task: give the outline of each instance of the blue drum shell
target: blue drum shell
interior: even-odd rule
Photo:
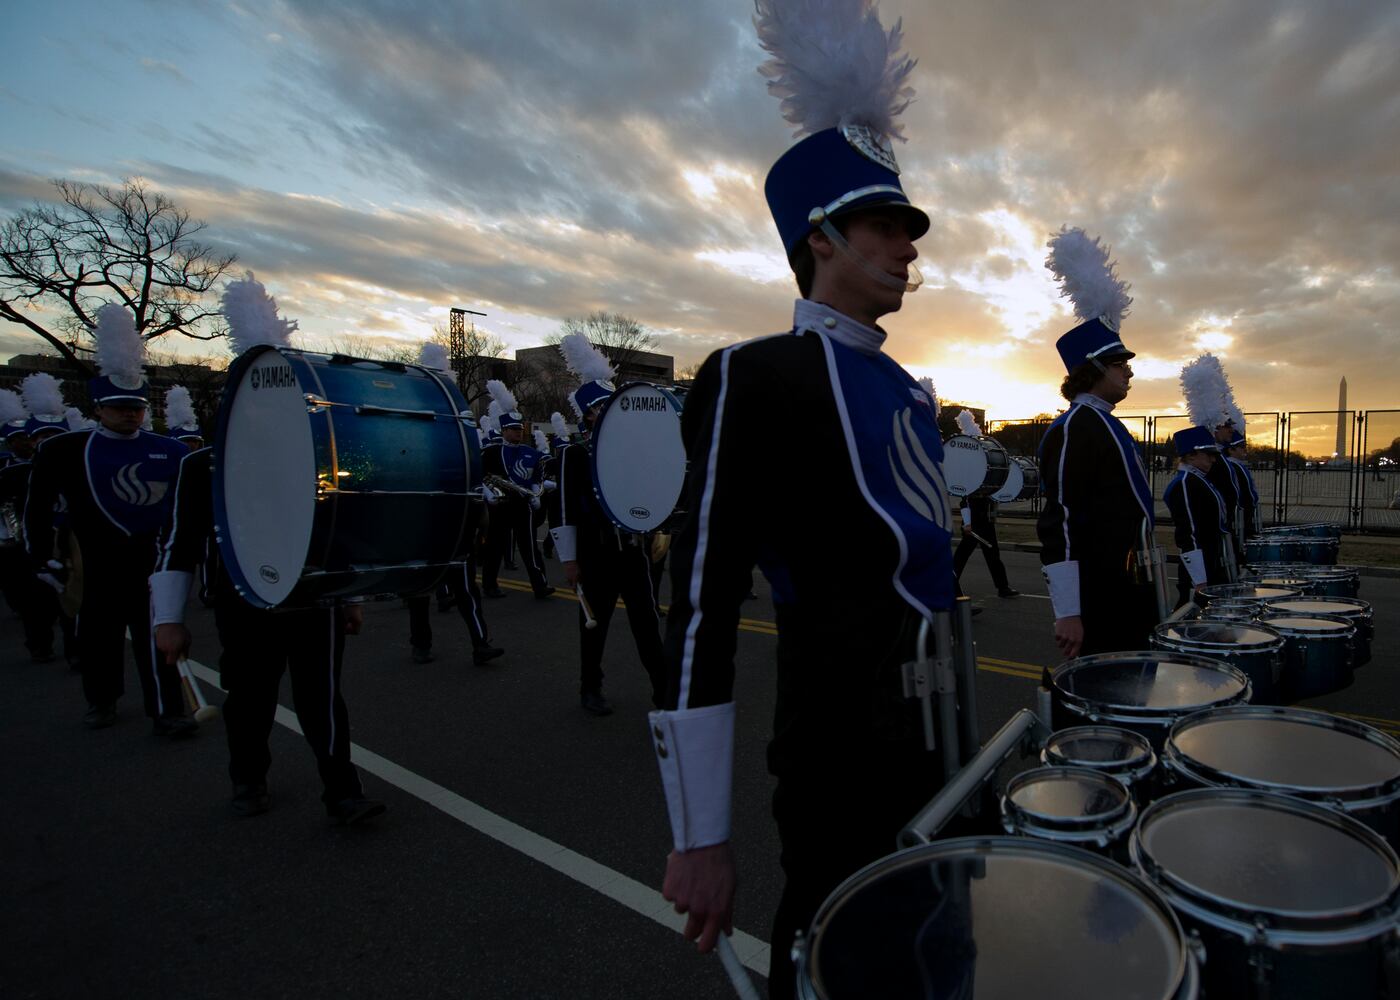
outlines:
[[[1348,687],[1354,681],[1354,666],[1356,626],[1346,619],[1337,616],[1263,613],[1256,619],[1257,623],[1274,629],[1284,640],[1280,681],[1284,703],[1325,695]]]
[[[1369,602],[1346,597],[1312,596],[1311,597],[1289,598],[1266,601],[1260,613],[1269,613],[1336,616],[1350,621],[1356,628],[1353,668],[1359,668],[1370,662],[1372,641],[1374,637],[1374,622],[1372,606]]]
[[[1162,623],[1155,628],[1151,641],[1154,648],[1198,655],[1234,666],[1249,677],[1252,687],[1251,704],[1277,704],[1283,693],[1280,684],[1283,662],[1284,643],[1277,632],[1256,622],[1209,617],[1203,617],[1190,621]]]

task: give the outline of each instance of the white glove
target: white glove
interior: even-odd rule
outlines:
[[[542,505],[541,501],[538,495],[530,497],[529,504],[532,511],[538,511]]]
[[[544,480],[542,486],[545,491],[553,491],[557,489],[557,483],[552,480]]]

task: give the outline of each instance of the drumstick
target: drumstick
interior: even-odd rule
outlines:
[[[760,1000],[759,995],[733,948],[728,935],[722,932],[718,936],[717,950],[721,963],[733,987],[741,1000]]]
[[[219,709],[208,704],[197,681],[189,667],[187,659],[181,658],[176,662],[186,703],[196,721],[206,722],[219,717]]]
[[[596,629],[597,622],[581,585],[576,585],[575,590],[585,617],[585,629]]]

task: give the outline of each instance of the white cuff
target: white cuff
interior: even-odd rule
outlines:
[[[150,577],[150,589],[152,601],[152,627],[164,624],[183,623],[186,602],[192,585],[193,573],[186,571],[165,570],[153,573]]]
[[[1207,571],[1203,552],[1199,549],[1181,553],[1180,559],[1187,569],[1193,586],[1202,584],[1207,581]]]
[[[962,507],[960,510],[961,518],[964,525],[970,527],[972,522],[972,518],[970,508],[966,507]]]
[[[730,702],[719,705],[674,711],[654,711],[649,714],[653,742],[661,772],[675,849],[681,852],[725,842],[730,838],[730,821],[735,705]]]
[[[1055,618],[1059,619],[1080,615],[1079,567],[1077,560],[1068,560],[1041,567],[1047,584]]]
[[[550,528],[550,534],[553,539],[556,552],[560,561],[564,562],[577,561],[577,527],[570,525]]]

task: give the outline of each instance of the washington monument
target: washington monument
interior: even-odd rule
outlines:
[[[1346,456],[1347,448],[1345,425],[1345,419],[1347,407],[1347,386],[1346,379],[1343,375],[1340,381],[1339,390],[1339,397],[1337,411],[1337,421],[1336,444],[1334,454],[1334,459],[1341,460]]]

